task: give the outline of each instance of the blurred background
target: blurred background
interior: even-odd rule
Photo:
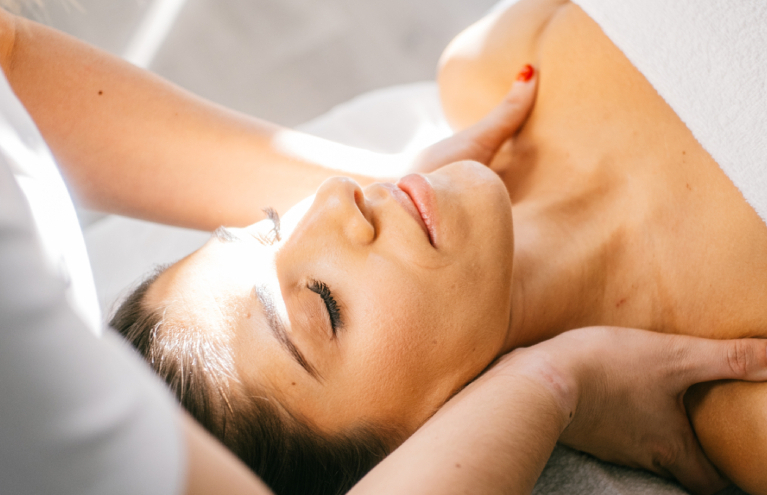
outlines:
[[[76,0],[43,0],[44,8],[33,8],[27,15],[148,68],[183,87],[218,103],[284,125],[293,126],[314,118],[340,103],[369,90],[399,84],[433,79],[440,54],[451,38],[484,14],[497,0]]]

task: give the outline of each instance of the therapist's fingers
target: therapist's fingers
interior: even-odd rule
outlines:
[[[767,339],[744,339],[720,341],[703,339],[685,339],[678,348],[669,347],[670,355],[679,357],[678,361],[680,368],[675,374],[679,390],[685,390],[690,386],[697,383],[726,379],[761,381],[767,380]],[[709,461],[702,449],[688,421],[679,427],[683,441],[682,456],[674,453],[665,459],[661,457],[657,465],[661,471],[667,471],[691,492],[698,494],[714,494],[729,484]]]
[[[718,341],[714,340],[696,339],[695,346],[686,345],[678,350],[682,355],[679,361],[681,365],[677,378],[688,386],[696,383],[727,379],[733,379],[751,381],[767,381],[767,339],[745,339]]]
[[[501,176],[507,171],[511,169],[514,163],[514,148],[515,140],[511,138],[505,141],[498,150],[488,165],[489,168]]]
[[[426,148],[418,154],[411,164],[410,171],[421,172],[430,172],[451,163],[467,160],[476,161],[489,166],[502,147],[508,151],[516,134],[527,118],[533,106],[536,92],[537,76],[535,69],[529,64],[522,69],[517,80],[501,102],[478,122],[463,130]]]
[[[466,139],[476,144],[480,151],[484,152],[483,156],[474,159],[488,165],[502,145],[510,146],[512,138],[524,123],[533,107],[537,86],[537,75],[534,67],[528,64],[521,71],[512,87],[501,102],[495,107],[480,121],[459,133]]]

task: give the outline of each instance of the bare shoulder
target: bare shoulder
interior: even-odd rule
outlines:
[[[455,38],[444,51],[440,63],[438,79],[443,106],[450,124],[456,129],[463,128],[477,121],[499,102],[507,92],[518,72],[526,63],[536,64],[537,40],[557,11],[564,6],[571,5],[568,0],[521,0],[505,8],[491,13],[466,29]]]
[[[685,404],[699,440],[706,454],[718,469],[741,488],[752,494],[767,494],[767,472],[764,468],[764,461],[767,456],[767,384],[737,381],[721,381],[697,385],[690,390],[685,398]]]

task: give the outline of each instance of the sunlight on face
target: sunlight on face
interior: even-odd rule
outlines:
[[[281,240],[266,246],[257,239],[268,234],[271,225],[263,222],[244,229],[232,229],[225,239],[214,237],[205,246],[166,271],[147,294],[148,305],[167,308],[167,317],[229,334],[235,362],[246,389],[264,390],[287,410],[327,431],[337,431],[363,421],[397,425],[412,432],[449,397],[484,369],[499,354],[508,332],[513,241],[510,203],[505,188],[496,175],[475,162],[458,162],[425,177],[406,177],[398,184],[373,184],[363,191],[351,179],[333,178],[322,184],[311,204],[304,202],[282,219]]]

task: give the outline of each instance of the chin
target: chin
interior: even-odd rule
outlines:
[[[432,182],[438,182],[449,193],[455,194],[466,206],[472,214],[489,215],[507,217],[506,221],[511,225],[511,203],[508,192],[502,179],[494,172],[486,166],[478,162],[470,161],[461,161],[445,166],[431,174]]]
[[[500,177],[488,167],[479,162],[468,160],[455,162],[440,168],[429,175],[443,175],[455,177],[460,180],[475,181],[478,183],[487,182],[490,187],[499,187],[506,189]]]
[[[510,263],[509,257],[513,256],[514,242],[511,202],[505,185],[497,174],[481,163],[470,161],[463,161],[448,165],[427,176],[436,193],[441,233],[445,242],[446,251],[457,257],[466,256],[481,269],[503,268],[504,263]]]

